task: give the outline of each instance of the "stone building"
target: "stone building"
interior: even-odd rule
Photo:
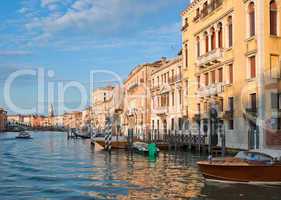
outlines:
[[[149,63],[140,65],[133,69],[127,78],[124,83],[124,94],[125,92],[124,101],[123,124],[123,130],[126,135],[129,131],[133,132],[135,136],[136,135],[141,137],[147,134],[151,127],[151,96],[150,92],[151,82],[151,74],[157,69],[164,63],[166,63],[166,59],[162,59],[153,63]]]
[[[165,133],[169,130],[174,131],[183,131],[185,122],[184,103],[183,101],[185,92],[183,87],[182,70],[182,60],[181,56],[179,56],[170,60],[169,60],[164,64],[153,72],[151,76],[152,83],[151,84],[151,129],[158,132],[160,131],[161,134]]]
[[[182,29],[184,78],[190,83],[189,92],[185,99],[188,103],[187,111],[189,115],[189,120],[193,126],[199,126],[202,134],[212,135],[212,143],[219,144],[221,138],[218,132],[218,127],[222,126],[226,134],[226,146],[230,148],[268,150],[281,149],[280,118],[280,109],[279,105],[280,95],[280,65],[281,39],[280,12],[281,2],[277,0],[246,0],[242,1],[226,0],[194,0],[182,13],[183,24]]]

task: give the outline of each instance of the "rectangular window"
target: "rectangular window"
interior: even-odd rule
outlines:
[[[197,76],[197,88],[200,89],[200,76]]]
[[[179,130],[182,130],[183,126],[183,119],[181,118],[179,118],[178,121]]]
[[[199,115],[201,113],[201,109],[200,104],[201,103],[197,104],[197,109]]]
[[[208,112],[208,103],[206,102],[204,102],[204,112]]]
[[[205,75],[205,86],[208,86],[209,84],[209,74],[207,73],[205,73],[204,77]]]
[[[256,94],[254,93],[250,95],[251,107],[252,110],[255,111],[257,110],[257,103]]]
[[[222,112],[224,111],[224,101],[225,100],[221,99],[219,101],[219,111]]]
[[[229,67],[229,84],[233,84],[233,64],[230,64]]]
[[[255,12],[251,12],[249,15],[250,19],[250,37],[254,36],[255,34]]]
[[[177,91],[179,92],[179,103],[181,106],[182,102],[182,90]]]
[[[280,94],[276,93],[271,93],[271,108],[274,109],[279,109],[280,108],[279,104]]]
[[[228,101],[229,103],[229,111],[232,111],[233,113],[234,109],[234,97],[229,97]]]
[[[253,56],[249,58],[250,68],[250,78],[255,78],[256,76],[256,58],[257,57]]]
[[[159,76],[157,78],[158,86],[159,88],[160,84]]]
[[[152,129],[153,131],[155,129],[154,125],[155,127],[154,123],[154,120],[152,120]]]
[[[270,55],[270,77],[274,79],[276,78],[280,78],[280,67],[279,56],[277,55]]]
[[[174,90],[172,93],[172,106],[176,105],[175,104],[175,99]]]
[[[172,118],[171,121],[171,130],[172,130],[176,129],[174,127],[175,123],[174,122],[174,118]]]
[[[271,7],[270,14],[270,34],[276,36],[277,34],[277,11],[278,13],[277,9],[272,9]]]
[[[188,95],[188,91],[189,87],[188,80],[186,80],[185,83],[185,88],[186,90],[185,95]]]
[[[160,128],[160,122],[161,121],[157,120],[157,129],[159,132]]]
[[[186,45],[185,48],[185,59],[186,69],[188,66],[188,45]]]
[[[177,81],[180,81],[182,78],[182,74],[181,67],[178,67],[178,77]]]
[[[234,130],[234,120],[232,119],[230,120],[229,121],[229,130]]]
[[[211,74],[212,80],[212,84],[215,84],[216,80],[216,76],[215,71],[212,71]]]
[[[221,84],[223,81],[223,68],[219,68],[221,69],[218,69],[219,81]]]
[[[229,39],[228,37],[229,41],[229,47],[232,47],[233,45],[233,27],[232,23],[228,25],[229,27]]]

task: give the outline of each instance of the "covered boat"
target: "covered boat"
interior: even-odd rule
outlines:
[[[276,183],[281,184],[281,162],[266,154],[257,152],[242,151],[238,153],[235,157],[231,158],[217,159],[210,159],[206,161],[201,161],[197,163],[204,177],[207,179],[219,181],[241,182],[250,183]]]
[[[150,149],[149,144],[141,142],[136,142],[134,143],[133,144],[133,148],[136,152],[141,153],[148,154]],[[156,147],[156,145],[153,146],[155,154],[158,154],[160,150]]]

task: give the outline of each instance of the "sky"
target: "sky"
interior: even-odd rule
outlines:
[[[59,84],[67,84],[74,80],[84,86],[89,95],[91,87],[90,75],[92,71],[96,71],[96,85],[100,86],[110,84],[111,76],[100,71],[105,70],[115,73],[124,80],[130,71],[139,64],[156,61],[162,57],[170,58],[177,55],[181,47],[181,12],[188,6],[189,0],[10,0],[1,2],[0,13],[0,107],[3,107],[13,114],[20,112],[46,114],[48,110],[48,105],[52,103],[56,109],[60,101],[58,94]],[[65,90],[64,104],[71,109],[75,110],[80,103],[82,96],[76,87]],[[19,72],[19,76],[11,83],[9,90],[7,82],[15,72]],[[42,86],[38,84],[38,74],[42,74],[44,86],[42,93]],[[11,108],[10,102],[23,110]],[[48,93],[48,89],[54,85],[54,92]],[[44,106],[31,111],[32,107],[38,107],[39,104]],[[48,97],[48,94],[53,94],[53,98]],[[27,72],[36,74],[26,75]],[[10,90],[10,96],[6,92]]]

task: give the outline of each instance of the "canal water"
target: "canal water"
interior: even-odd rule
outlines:
[[[244,199],[255,200],[272,199],[281,200],[281,188],[278,186],[263,186],[215,183],[206,183],[200,174],[196,165],[196,161],[206,158],[200,156],[188,153],[184,153],[162,152],[157,160],[150,160],[144,156],[123,151],[113,151],[111,155],[105,152],[100,147],[93,148],[88,140],[68,140],[64,133],[35,133],[32,134],[33,140],[15,140],[16,133],[0,134],[0,200],[19,200],[23,199],[34,200],[60,199],[64,200],[91,199],[121,199],[119,200],[132,199],[148,200],[152,199],[171,200],[175,199],[230,200]]]

